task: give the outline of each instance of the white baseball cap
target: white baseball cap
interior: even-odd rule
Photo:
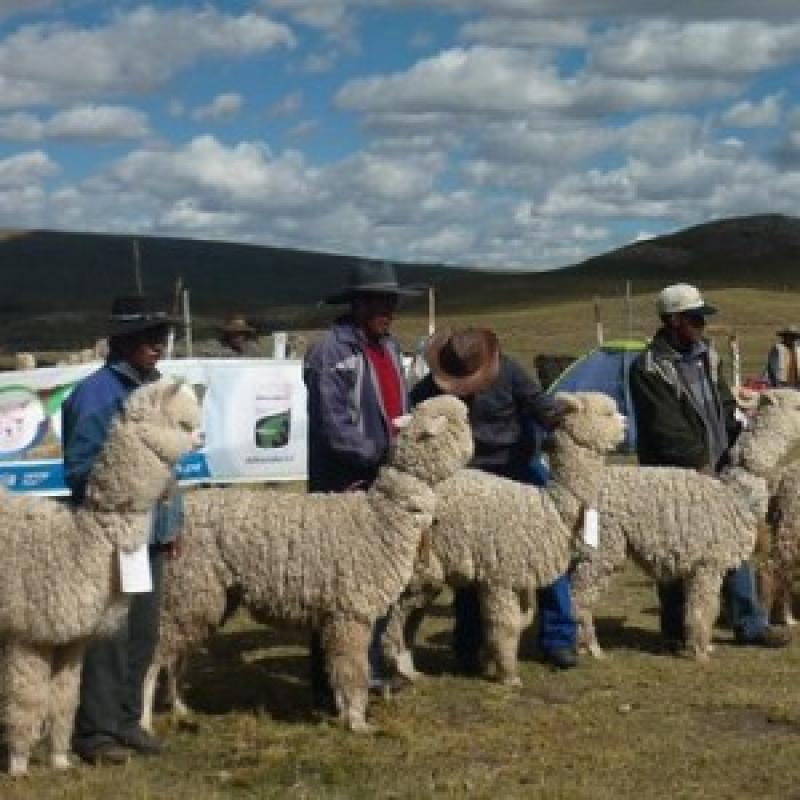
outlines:
[[[697,287],[684,283],[667,286],[660,292],[657,298],[657,309],[659,315],[679,313],[692,313],[706,316],[717,312],[717,308],[706,304]]]

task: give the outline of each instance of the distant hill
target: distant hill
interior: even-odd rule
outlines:
[[[705,223],[670,235],[639,242],[571,266],[545,272],[512,273],[415,264],[397,265],[402,282],[436,285],[438,307],[445,311],[537,305],[565,299],[618,294],[629,279],[638,294],[683,279],[706,287],[741,286],[772,288],[800,285],[800,218],[764,215]],[[45,231],[12,231],[0,237],[0,341],[11,349],[77,345],[101,331],[111,296],[134,290],[133,236]],[[178,275],[190,289],[193,312],[201,319],[219,318],[232,309],[245,311],[265,326],[307,327],[330,318],[330,311],[317,309],[318,300],[342,286],[353,259],[346,256],[213,241],[137,236],[143,286],[149,294],[171,298]]]

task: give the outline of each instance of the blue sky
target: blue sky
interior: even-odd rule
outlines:
[[[0,226],[181,236],[261,243],[408,261],[447,263],[495,269],[540,269],[564,266],[629,242],[713,219],[758,213],[796,213],[800,205],[800,10],[795,0],[712,0],[681,4],[666,0],[239,0],[224,2],[101,2],[93,0],[0,0]]]

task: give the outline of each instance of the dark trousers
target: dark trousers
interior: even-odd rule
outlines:
[[[566,575],[558,578],[550,585],[537,590],[538,629],[537,637],[540,648],[545,652],[563,648],[574,648],[576,644],[576,623],[572,611],[571,595],[569,579]],[[453,651],[460,665],[465,668],[472,668],[477,665],[479,652],[482,644],[482,624],[478,586],[469,585],[455,589],[453,606],[455,618],[453,638]]]
[[[138,726],[142,711],[142,695],[145,676],[153,657],[158,640],[162,574],[167,549],[157,546],[150,548],[150,559],[153,584],[153,592],[133,595],[127,617],[118,631],[110,637],[94,640],[86,650],[81,676],[80,703],[76,716],[72,747],[78,752],[89,752],[101,744],[112,742]]]

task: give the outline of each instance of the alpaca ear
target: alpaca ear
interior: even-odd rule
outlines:
[[[574,394],[563,392],[558,392],[555,396],[555,400],[557,404],[558,410],[561,415],[567,413],[581,410],[582,407],[580,398]]]
[[[412,414],[404,414],[393,419],[392,424],[397,431],[407,428],[410,423],[412,418]]]

